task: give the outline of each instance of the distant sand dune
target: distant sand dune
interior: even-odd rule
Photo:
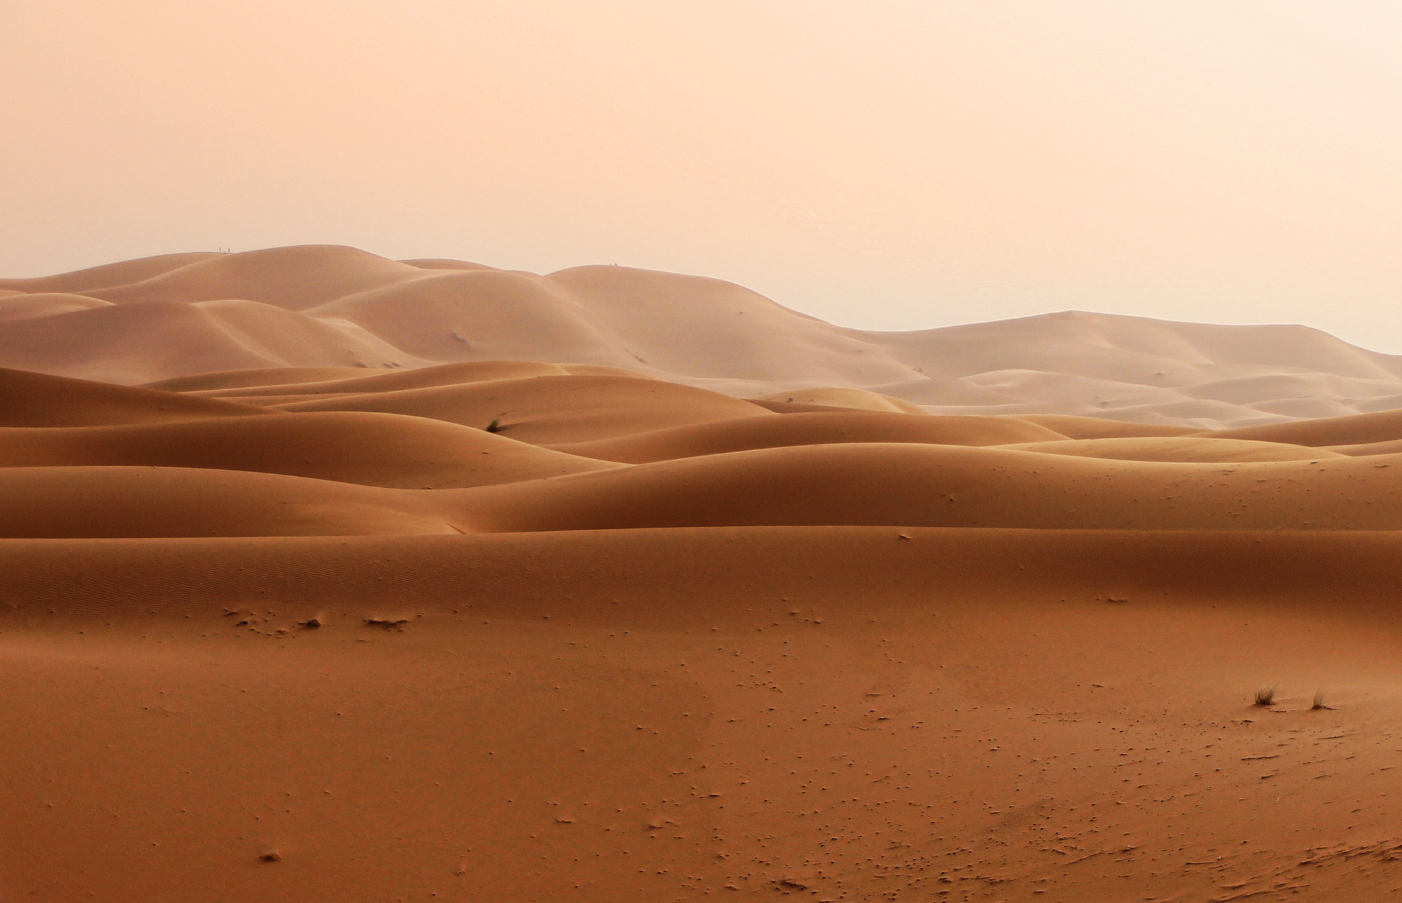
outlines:
[[[590,266],[539,275],[444,259],[395,261],[343,246],[304,246],[228,254],[171,255],[36,279],[0,279],[0,366],[123,383],[150,383],[220,371],[292,368],[425,368],[440,364],[512,360],[611,367],[742,397],[856,408],[978,415],[1069,415],[1199,429],[1238,427],[1402,408],[1402,359],[1357,348],[1318,331],[1296,326],[1213,326],[1075,312],[904,333],[872,332],[838,327],[786,308],[744,288],[721,280],[611,266]]]
[[[604,266],[537,275],[442,259],[394,261],[346,247],[310,246],[243,253],[167,255],[39,279],[0,280],[0,426],[0,673],[7,729],[0,731],[0,896],[63,901],[577,900],[598,903],[705,899],[956,900],[1272,899],[1385,900],[1402,881],[1396,829],[1402,778],[1390,732],[1402,716],[1402,634],[1395,603],[1402,572],[1402,362],[1299,326],[1218,327],[1073,312],[903,334],[837,328],[721,280]]]

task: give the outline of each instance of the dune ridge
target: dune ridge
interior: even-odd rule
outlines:
[[[611,266],[586,266],[541,276],[453,260],[394,261],[344,246],[299,246],[228,254],[177,254],[40,278],[0,280],[0,366],[130,384],[154,383],[217,371],[288,367],[417,368],[464,362],[515,360],[614,367],[745,398],[936,414],[1074,416],[1196,429],[1236,428],[1402,408],[1402,358],[1368,351],[1300,326],[1214,326],[1075,312],[904,333],[873,332],[833,326],[720,280]]]

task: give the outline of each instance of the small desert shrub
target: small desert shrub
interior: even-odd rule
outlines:
[[[492,433],[500,432],[504,429],[501,425],[499,418],[492,420],[490,424],[486,427],[486,431]]]
[[[1311,705],[1312,710],[1329,709],[1329,707],[1324,704],[1324,693],[1323,689],[1318,689],[1314,695],[1312,706]]]
[[[1254,704],[1258,706],[1268,706],[1273,704],[1273,700],[1277,688],[1274,686],[1257,689],[1254,696]]]

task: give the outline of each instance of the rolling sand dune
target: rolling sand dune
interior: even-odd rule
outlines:
[[[78,311],[109,306],[109,303],[78,294],[60,293],[13,294],[5,293],[0,295],[0,322],[51,316]]]
[[[1343,456],[1323,449],[1279,443],[1191,436],[1179,437],[1137,437],[1056,441],[1004,446],[1010,449],[1042,453],[1149,462],[1213,463],[1319,460]]]
[[[1312,446],[1341,445],[1357,445],[1402,439],[1402,410],[1327,418],[1294,423],[1276,424],[1220,431],[1214,434],[1222,438],[1238,438]]]
[[[40,293],[57,292],[80,293],[138,282],[196,263],[220,256],[212,252],[194,252],[163,255],[99,266],[53,276],[23,279],[0,279],[0,289],[28,293]]]
[[[375,411],[424,417],[483,428],[498,420],[502,432],[514,439],[540,444],[584,441],[689,424],[738,418],[775,416],[771,412],[749,403],[706,391],[659,381],[607,376],[577,376],[572,375],[518,378],[418,389],[378,392],[344,398],[302,402],[281,407],[287,411]]]
[[[905,400],[860,389],[822,388],[779,393],[753,400],[845,408],[912,414],[924,414],[925,410]]]
[[[442,259],[393,261],[349,248],[314,246],[234,254],[167,255],[47,278],[0,280],[0,411],[0,758],[0,899],[60,901],[663,900],[965,901],[1390,900],[1402,884],[1401,798],[1402,634],[1394,608],[1402,569],[1402,362],[1300,327],[1218,327],[1076,313],[909,333],[862,332],[819,322],[724,281],[614,267],[583,267],[543,276]]]
[[[213,372],[150,382],[142,386],[146,388],[190,393],[195,395],[232,389],[260,388],[266,386],[280,386],[290,383],[295,385],[324,382],[363,376],[363,368],[345,367],[282,367]]]
[[[393,261],[347,247],[303,246],[229,254],[170,255],[44,278],[0,280],[0,366],[132,384],[157,382],[223,370],[309,367],[412,368],[463,362],[516,360],[615,367],[740,398],[801,398],[829,406],[909,411],[908,404],[936,414],[1071,415],[1155,425],[1216,430],[1402,407],[1402,358],[1366,351],[1314,330],[1293,326],[1226,327],[1074,312],[906,333],[880,333],[838,327],[790,310],[740,286],[713,279],[611,266],[580,267],[542,276],[451,260]],[[77,293],[104,307],[79,309],[55,302],[52,293]]]
[[[0,427],[56,427],[146,423],[203,418],[263,415],[271,412],[253,406],[221,400],[197,398],[171,392],[117,386],[0,368]]]
[[[559,445],[558,450],[593,458],[628,463],[641,463],[762,448],[839,443],[902,442],[979,446],[1063,440],[1062,434],[1017,419],[993,417],[933,417],[879,412],[826,410],[818,413],[794,413],[781,418],[746,418],[687,425],[609,439]]]
[[[215,255],[143,279],[114,284],[84,293],[116,303],[165,301],[185,303],[234,299],[253,301],[295,311],[317,306],[350,293],[424,277],[420,269],[345,247],[312,246],[263,250],[240,254]]]
[[[367,376],[362,374],[342,376],[327,380],[299,380],[260,386],[255,389],[244,387],[210,389],[196,393],[211,397],[232,396],[248,397],[262,395],[273,396],[287,394],[353,394],[423,388],[507,379],[552,375],[557,376],[570,375],[570,371],[558,365],[526,361],[489,361],[436,366],[400,372],[382,373]]]
[[[390,488],[459,488],[607,469],[606,462],[550,451],[479,430],[427,419],[386,414],[325,412],[297,416],[220,418],[115,426],[48,429],[0,429],[0,468],[43,466],[131,466],[246,470]]]
[[[201,469],[67,466],[0,469],[0,537],[53,538],[419,534],[462,532],[451,525],[452,506],[426,494],[261,473]]]
[[[1084,529],[1272,530],[1277,529],[1402,530],[1402,462],[1343,457],[1229,465],[1160,463],[952,446],[871,443],[775,448],[656,463],[550,481],[470,490],[472,517],[485,529],[502,531],[624,529],[648,527],[854,525]]]
[[[374,337],[341,329],[328,322],[310,320],[271,306],[239,300],[193,304],[165,302],[104,306],[6,322],[0,333],[0,358],[18,367],[123,383],[143,383],[169,372],[189,371],[198,360],[218,369],[253,368],[269,363],[303,362],[310,366],[385,366],[409,360]]]

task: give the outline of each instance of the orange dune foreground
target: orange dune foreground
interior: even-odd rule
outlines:
[[[0,281],[0,575],[0,674],[7,730],[0,732],[0,900],[468,900],[1390,900],[1402,892],[1402,655],[1395,600],[1402,570],[1402,379],[1398,362],[1307,331],[1196,326],[1073,315],[909,334],[861,334],[802,317],[726,283],[600,266],[541,277],[448,261],[392,262],[348,249],[294,248],[239,255],[175,255],[40,279]]]

